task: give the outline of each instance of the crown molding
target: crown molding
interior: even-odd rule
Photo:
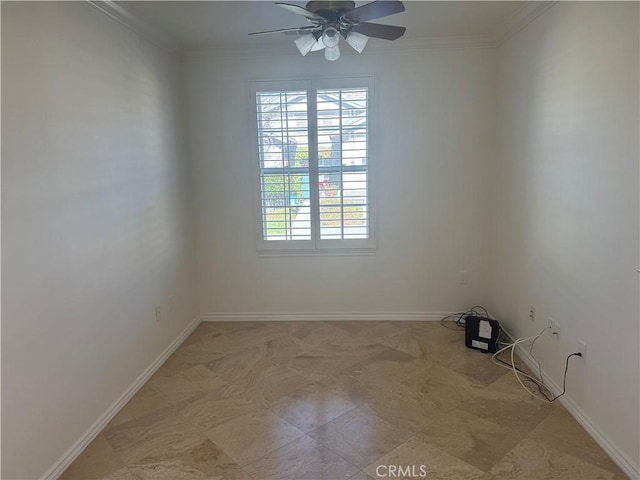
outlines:
[[[360,54],[355,53],[349,48],[341,48],[343,57],[372,54],[403,53],[408,53],[434,49],[458,49],[481,48],[496,48],[496,42],[488,36],[461,36],[459,37],[441,37],[410,39],[401,39],[390,42],[373,42]],[[300,55],[292,40],[289,45],[278,45],[231,47],[208,47],[188,50],[184,52],[187,57],[243,58],[286,56],[300,57]]]
[[[362,54],[393,54],[417,52],[435,49],[463,49],[496,48],[552,7],[559,1],[524,1],[519,9],[499,22],[491,35],[414,38],[402,38],[392,42],[372,41]],[[292,41],[288,44],[274,45],[238,46],[212,46],[189,49],[172,37],[149,25],[130,12],[124,7],[112,0],[86,0],[89,4],[155,45],[170,53],[192,57],[236,58],[301,56]],[[359,55],[345,47],[342,51],[344,57]]]
[[[523,29],[541,15],[556,4],[559,1],[528,1],[522,2],[522,6],[512,14],[503,19],[496,27],[493,36],[494,43],[499,46],[518,32]]]
[[[111,18],[156,46],[172,54],[182,54],[184,50],[183,46],[173,38],[159,31],[158,29],[151,26],[142,21],[133,14],[112,0],[85,0],[92,6],[111,17]]]

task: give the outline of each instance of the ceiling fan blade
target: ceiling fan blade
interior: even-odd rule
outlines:
[[[311,20],[317,22],[325,23],[327,19],[302,7],[296,5],[285,3],[276,2],[275,4],[285,9],[297,14],[302,15]]]
[[[307,31],[318,27],[308,27],[304,27],[288,28],[272,30],[268,31],[254,32],[247,34],[250,35],[254,35],[274,33],[282,33],[289,34],[290,31],[294,35],[298,35],[298,32],[307,33]]]
[[[295,36],[304,35],[310,33],[314,33],[314,31],[318,30],[318,26],[310,26],[306,27],[302,27],[295,29],[291,29],[282,33],[286,34],[284,35]]]
[[[407,28],[397,26],[369,23],[359,23],[351,28],[351,31],[363,34],[369,37],[378,38],[388,40],[395,40],[403,36]]]
[[[374,1],[374,2],[363,5],[347,12],[341,17],[354,23],[360,23],[402,12],[406,9],[401,1]]]

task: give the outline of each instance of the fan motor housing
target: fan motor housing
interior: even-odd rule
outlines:
[[[311,0],[306,5],[306,9],[310,11],[324,16],[335,15],[338,17],[345,12],[355,8],[355,1],[321,1]]]

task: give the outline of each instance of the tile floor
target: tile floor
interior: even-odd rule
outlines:
[[[427,478],[431,480],[554,479],[572,480],[625,479],[623,473],[559,404],[547,405],[526,394],[509,371],[492,364],[490,356],[464,347],[463,333],[445,328],[437,322],[275,322],[267,323],[202,323],[195,331],[64,473],[61,479],[93,480],[196,479],[323,479]],[[389,471],[390,466],[401,466],[404,470]]]

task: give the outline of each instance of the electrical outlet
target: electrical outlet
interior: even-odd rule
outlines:
[[[160,306],[156,306],[155,309],[155,316],[156,322],[160,322],[161,321],[162,311]]]
[[[586,356],[587,345],[586,344],[584,341],[579,341],[578,344],[578,352],[581,353],[581,358],[584,360]]]
[[[468,273],[466,270],[462,270],[461,272],[460,270],[460,284],[467,284],[468,282]]]
[[[549,326],[552,334],[557,338],[560,336],[561,330],[560,323],[553,319],[554,318],[549,317]]]
[[[529,317],[530,321],[535,322],[535,308],[534,306],[530,306],[529,311]]]

